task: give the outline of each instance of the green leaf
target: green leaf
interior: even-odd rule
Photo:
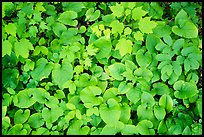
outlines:
[[[182,74],[182,68],[179,62],[177,61],[175,61],[171,64],[173,64],[173,69],[176,75],[179,76]]]
[[[141,103],[150,107],[154,106],[155,102],[155,101],[152,95],[151,94],[147,92],[143,92],[141,96]]]
[[[37,128],[41,127],[44,123],[44,121],[42,117],[42,113],[36,113],[32,114],[29,118],[28,123],[32,128]]]
[[[65,82],[67,82],[67,81],[72,79],[73,75],[73,66],[70,64],[72,63],[70,63],[65,60],[64,61],[63,59],[62,64],[63,65],[57,64],[56,63],[52,71],[52,80],[54,84],[58,85],[60,89],[62,89]]]
[[[151,2],[150,5],[149,13],[148,13],[151,17],[152,15],[152,18],[158,19],[162,19],[163,13],[163,7],[160,6],[158,2]]]
[[[17,124],[21,124],[25,123],[28,119],[30,115],[30,111],[31,110],[27,109],[23,111],[22,109],[20,109],[17,111],[16,112],[14,116],[14,123]]]
[[[7,108],[7,106],[2,106],[2,118],[6,116]]]
[[[46,122],[51,123],[55,122],[55,120],[56,122],[58,118],[63,115],[63,111],[60,107],[56,107],[49,109],[45,107],[45,108],[42,109],[42,116]]]
[[[152,34],[148,34],[146,40],[146,44],[145,42],[147,50],[151,52],[151,53],[155,53],[156,52],[155,48],[158,43],[160,43],[160,40],[156,35]]]
[[[105,58],[109,58],[111,53],[112,45],[110,39],[108,39],[105,37],[100,37],[100,38],[93,42],[93,46],[97,49],[98,48],[99,50],[95,57],[99,60],[100,59]]]
[[[190,126],[186,126],[182,133],[182,135],[192,135],[191,130],[189,127]]]
[[[198,111],[200,117],[202,118],[202,98],[198,98],[200,99],[197,99],[196,103],[196,107]]]
[[[69,135],[87,135],[89,132],[90,128],[87,126],[83,126],[83,121],[81,120],[77,120],[73,122],[68,129],[66,134]]]
[[[156,82],[158,83],[154,83],[153,86],[153,90],[152,91],[159,95],[169,94],[170,93],[170,89],[169,88],[166,84],[161,82]]]
[[[118,121],[120,117],[121,111],[120,105],[118,103],[115,99],[110,98],[109,100],[108,98],[107,104],[105,103],[101,104],[99,108],[99,112],[101,117],[104,122],[108,124],[112,124]]]
[[[163,107],[155,106],[154,107],[154,113],[156,117],[159,121],[163,120],[166,114],[166,112],[164,108]]]
[[[125,126],[121,131],[121,134],[124,135],[133,135],[138,134],[138,133],[137,129],[135,125],[128,125],[130,124],[126,125]]]
[[[74,11],[66,11],[62,13],[61,13],[58,19],[57,20],[62,23],[66,25],[75,26],[79,23],[78,22],[77,20],[72,20],[76,18],[77,18],[77,13]]]
[[[126,94],[126,95],[129,100],[135,104],[141,99],[141,93],[140,89],[133,87],[135,88],[130,89]]]
[[[20,42],[15,42],[14,46],[14,50],[17,57],[19,57],[19,55],[23,57],[24,58],[28,58],[29,54],[29,50],[34,50],[32,43],[30,43],[30,41],[26,39],[21,39]]]
[[[166,132],[167,132],[167,127],[163,119],[162,122],[161,120],[158,126],[158,133],[163,134]]]
[[[173,86],[176,91],[175,90],[174,95],[176,98],[183,99],[189,98],[195,95],[200,91],[197,90],[197,86],[193,83],[187,82],[183,82],[179,87],[178,89],[177,85],[181,82],[180,81],[176,81],[178,82],[175,82]]]
[[[155,133],[154,129],[150,129],[153,128],[153,123],[151,121],[147,120],[143,120],[139,122],[136,127],[139,134],[140,133],[142,135],[154,135]]]
[[[172,47],[173,49],[174,50],[178,52],[184,45],[185,44],[185,40],[181,38],[181,39],[176,40],[173,45]]]
[[[125,94],[134,87],[132,85],[131,83],[127,83],[124,81],[120,83],[118,87],[118,92],[119,90],[118,94]]]
[[[145,50],[143,49],[139,49],[136,54],[136,60],[140,67],[145,68],[149,66],[152,61],[152,56],[150,52],[148,50],[145,54]]]
[[[2,57],[6,56],[4,55],[9,55],[10,57],[12,50],[12,44],[7,40],[6,40],[2,42]]]
[[[68,11],[69,10],[77,12],[81,12],[81,10],[85,8],[85,4],[82,2],[64,2],[62,3],[63,9],[64,11]]]
[[[120,4],[116,3],[116,6],[110,6],[110,9],[113,13],[112,14],[117,17],[119,18],[124,15],[124,7]]]
[[[67,28],[64,24],[57,22],[55,22],[52,26],[54,34],[59,37],[60,37],[63,32],[67,30]]]
[[[108,65],[108,69],[110,73],[110,74],[114,79],[119,80],[123,80],[123,77],[121,75],[125,70],[125,65],[121,63],[115,63],[113,64],[109,66]]]
[[[53,95],[58,99],[61,99],[65,98],[65,95],[63,91],[61,90],[56,90],[56,94]]]
[[[164,94],[160,97],[159,102],[159,106],[160,106],[164,108],[165,108],[166,112],[168,113],[173,110],[173,101],[171,97],[167,94]]]
[[[154,21],[150,21],[150,18],[152,17],[146,17],[144,18],[143,18],[139,21],[138,26],[139,24],[139,28],[142,33],[148,33],[146,34],[153,33],[152,29],[154,29],[157,25],[158,24]]]
[[[33,98],[33,93],[31,89],[26,89],[19,91],[17,95],[15,95],[13,99],[14,105],[20,108],[27,108],[33,105],[36,101],[34,97]]]
[[[27,134],[27,130],[25,129],[23,129],[23,125],[21,124],[17,124],[15,125],[9,129],[9,130],[7,134],[8,135],[26,135]]]
[[[120,121],[124,123],[128,123],[129,120],[131,115],[131,113],[130,115],[131,109],[128,104],[124,103],[123,104],[121,107],[121,110]]]
[[[87,20],[91,22],[97,20],[100,16],[100,10],[95,10],[94,12],[94,8],[91,8],[87,10],[85,16],[86,14],[86,17],[85,21],[87,21]]]
[[[152,108],[147,107],[147,105],[146,104],[142,104],[137,107],[137,112],[138,120],[142,120],[147,119],[151,120],[154,116]]]
[[[26,64],[24,66],[23,70],[26,72],[30,70],[33,70],[34,68],[35,63],[31,60],[30,59],[26,59]]]
[[[38,31],[38,30],[36,26],[31,26],[29,29],[28,33],[30,37],[36,37],[36,35]]]
[[[153,76],[153,74],[149,69],[145,68],[139,68],[135,70],[134,73],[135,76],[144,78],[148,83],[152,78]]]
[[[95,97],[101,94],[102,92],[101,88],[100,88],[96,86],[89,86],[85,88],[80,92],[80,98],[84,104],[85,106],[85,107],[89,108],[94,106],[96,105],[100,105],[102,103],[103,99],[100,97]]]
[[[185,38],[196,38],[198,35],[198,30],[196,26],[189,20],[186,12],[185,12],[182,8],[179,13],[176,15],[175,20],[176,25],[172,27],[172,31],[177,35]]]
[[[132,18],[135,20],[139,20],[148,13],[146,11],[142,9],[142,6],[138,6],[140,7],[135,7],[132,11]]]
[[[37,81],[41,81],[42,79],[47,78],[50,74],[53,68],[53,64],[52,62],[48,62],[47,59],[43,58],[41,58],[37,60],[35,68],[31,73],[32,78]]]
[[[13,23],[7,23],[9,24],[5,26],[5,31],[9,34],[10,34],[15,37],[16,37],[16,31],[17,29],[15,24]]]

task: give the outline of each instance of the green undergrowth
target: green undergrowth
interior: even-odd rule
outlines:
[[[97,135],[102,134],[121,135],[202,135],[202,33],[201,2],[77,2],[2,2],[2,135],[9,135],[82,135]]]

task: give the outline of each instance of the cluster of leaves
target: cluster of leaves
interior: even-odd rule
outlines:
[[[170,8],[165,8],[164,3],[153,2],[49,2],[2,2],[2,134],[7,135],[20,134],[44,135],[85,134],[97,135],[101,134],[144,135],[156,134],[187,135],[202,134],[202,85],[198,86],[201,76],[200,70],[202,66],[202,36],[198,35],[198,18],[195,14],[201,7],[200,3],[184,2],[171,3]],[[170,14],[170,20],[165,16]]]

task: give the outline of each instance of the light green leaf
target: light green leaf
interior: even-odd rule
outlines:
[[[186,12],[185,12],[182,8],[179,13],[176,15],[175,20],[176,25],[172,27],[172,31],[177,35],[185,38],[196,38],[198,35],[198,30],[196,26],[189,20]]]
[[[95,10],[94,12],[94,8],[91,8],[87,10],[85,16],[86,14],[86,17],[85,21],[87,21],[87,20],[91,22],[97,20],[100,16],[100,10]]]
[[[135,104],[141,99],[141,94],[142,94],[140,90],[140,89],[133,87],[135,88],[133,88],[126,93],[127,98],[132,102]]]
[[[173,110],[173,101],[171,97],[167,94],[164,94],[160,97],[159,102],[159,106],[163,107],[163,109],[164,107],[167,112],[168,113]]]
[[[167,132],[167,127],[163,119],[162,122],[161,120],[158,126],[158,133],[162,134],[166,132]]]
[[[123,125],[125,124],[119,121],[117,121],[113,123],[108,123],[108,124],[104,126],[100,134],[101,135],[115,135],[123,129],[125,125]]]
[[[3,58],[6,54],[10,56],[12,51],[12,44],[7,40],[6,40],[2,42],[2,56]]]
[[[132,10],[132,18],[135,20],[140,20],[143,16],[147,14],[147,12],[141,8],[143,7],[141,6],[139,7],[137,7]]]
[[[80,94],[80,98],[84,104],[85,106],[85,107],[89,108],[95,106],[95,105],[99,105],[101,104],[103,100],[102,97],[94,97],[101,94],[102,92],[101,88],[100,88],[96,86],[89,86],[81,90]]]
[[[150,107],[154,106],[155,102],[155,101],[152,95],[151,94],[147,92],[143,92],[141,96],[141,103]]]
[[[52,62],[48,62],[47,59],[43,58],[41,58],[37,60],[35,68],[31,73],[32,78],[37,81],[39,81],[43,79],[48,77],[50,74],[53,68],[53,64]]]
[[[109,66],[108,65],[108,69],[110,73],[110,74],[114,79],[119,80],[123,80],[123,76],[120,75],[125,71],[125,65],[121,63],[115,63],[113,64]]]
[[[153,76],[153,74],[149,69],[145,68],[139,68],[135,70],[134,73],[135,76],[144,78],[148,83],[152,78]]]
[[[189,98],[193,96],[199,92],[197,89],[197,85],[196,87],[195,83],[185,82],[181,83],[183,84],[178,87],[180,88],[177,88],[178,83],[180,83],[180,81],[178,81],[174,83],[174,86],[173,86],[176,91],[175,90],[174,95],[176,98],[183,99]]]
[[[9,24],[5,26],[5,31],[9,34],[10,34],[15,37],[16,37],[16,31],[17,29],[15,24],[13,23],[7,23]]]
[[[133,45],[131,41],[129,40],[125,40],[127,39],[123,38],[121,39],[120,39],[116,46],[115,50],[119,50],[119,52],[121,56],[122,57],[128,53],[131,54],[132,50],[132,45]]]
[[[34,97],[33,98],[33,93],[31,89],[27,88],[29,89],[26,89],[19,91],[17,95],[15,95],[13,99],[14,105],[20,108],[27,108],[33,105],[36,101]]]
[[[140,67],[145,68],[150,65],[150,64],[152,61],[152,56],[150,52],[148,50],[146,53],[144,49],[139,49],[136,54],[136,60]]]
[[[14,116],[14,123],[17,124],[21,124],[25,123],[30,116],[30,111],[31,110],[27,109],[23,111],[22,109],[20,109],[17,111],[16,112]]]
[[[23,125],[21,124],[17,124],[15,125],[9,129],[9,130],[7,134],[8,135],[26,135],[27,134],[27,130],[25,129],[23,129]]]
[[[57,64],[56,63],[52,71],[52,80],[54,84],[58,85],[60,89],[62,89],[65,82],[67,82],[67,81],[72,79],[73,75],[73,68],[71,64],[72,63],[67,62],[69,61],[64,60],[63,59],[62,64],[63,65]]]
[[[146,104],[142,104],[137,107],[137,112],[138,120],[142,120],[149,119],[149,120],[153,118],[154,116],[152,108],[147,107]]]
[[[42,109],[42,116],[46,122],[51,123],[55,122],[55,120],[56,122],[58,118],[63,115],[63,111],[60,107],[56,107],[49,109],[45,107],[45,108]]]
[[[20,42],[15,42],[14,46],[14,50],[17,57],[19,57],[20,54],[23,58],[28,58],[29,54],[29,50],[34,50],[32,43],[30,43],[30,41],[26,39],[21,39]]]
[[[112,29],[112,34],[117,34],[117,33],[121,34],[122,33],[124,28],[124,24],[119,22],[118,20],[113,20],[115,21],[111,22],[110,26]]]
[[[57,22],[55,22],[52,26],[54,34],[59,37],[61,36],[62,32],[66,31],[67,29],[67,28],[64,24]]]
[[[129,124],[125,125],[125,127],[121,130],[121,134],[124,135],[133,135],[138,134],[138,133],[137,129],[135,125],[130,125]]]
[[[74,11],[66,11],[62,13],[61,13],[58,19],[57,20],[62,23],[66,25],[75,26],[79,23],[78,22],[77,20],[72,20],[76,18],[77,18],[77,13]]]
[[[95,57],[98,59],[106,58],[108,59],[110,57],[111,53],[112,45],[110,39],[108,39],[105,37],[100,37],[100,38],[93,42],[93,46],[97,49],[98,48],[99,50]]]
[[[118,94],[125,94],[134,87],[132,85],[131,83],[127,83],[124,81],[120,83],[118,87],[118,92],[119,90]]]
[[[180,76],[182,72],[182,68],[178,61],[175,61],[171,64],[173,64],[173,70],[177,76]]]
[[[142,33],[148,33],[146,34],[153,33],[152,29],[154,29],[157,25],[158,24],[154,21],[150,21],[150,18],[152,17],[146,17],[144,18],[143,18],[139,21],[138,26],[139,24],[139,28]]]
[[[35,63],[31,60],[30,59],[26,59],[26,64],[24,66],[23,70],[26,72],[30,70],[33,70],[34,68]]]
[[[170,93],[170,89],[169,88],[165,83],[157,82],[158,83],[154,83],[153,86],[153,90],[152,91],[159,95],[169,94]]]
[[[28,123],[32,128],[37,128],[41,127],[44,123],[44,121],[42,117],[42,113],[36,113],[32,114],[29,118]]]
[[[101,104],[99,108],[99,112],[101,117],[104,122],[108,124],[112,124],[118,121],[120,117],[121,111],[120,105],[118,103],[115,99],[110,98],[109,100],[108,98],[107,104],[105,103]]]
[[[139,122],[136,127],[138,132],[142,135],[154,135],[155,133],[154,129],[152,129],[153,127],[153,123],[151,121],[147,120],[143,120]]]
[[[185,40],[181,38],[181,39],[176,40],[173,45],[172,47],[173,49],[174,50],[178,52],[184,45],[185,44]]]
[[[77,120],[73,122],[69,127],[66,134],[69,135],[87,135],[90,129],[88,126],[83,126],[83,121],[81,120]]]
[[[156,117],[159,121],[163,120],[166,114],[166,112],[164,108],[163,107],[155,106],[154,107],[154,113]]]
[[[116,3],[116,6],[110,6],[110,9],[113,13],[112,14],[117,17],[120,18],[122,15],[123,17],[124,11],[124,7],[120,4]]]
[[[138,41],[144,41],[143,37],[143,33],[139,32],[141,31],[136,31],[138,32],[134,33],[134,39]]]
[[[130,119],[131,113],[131,109],[127,103],[123,103],[121,107],[121,110],[120,121],[124,123],[128,123],[128,122]]]

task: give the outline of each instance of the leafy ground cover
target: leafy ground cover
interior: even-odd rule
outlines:
[[[7,2],[2,2],[2,135],[45,135],[84,134],[97,135],[102,134],[121,135],[160,135],[164,134],[173,135],[202,135],[202,21],[202,2],[99,2]]]

